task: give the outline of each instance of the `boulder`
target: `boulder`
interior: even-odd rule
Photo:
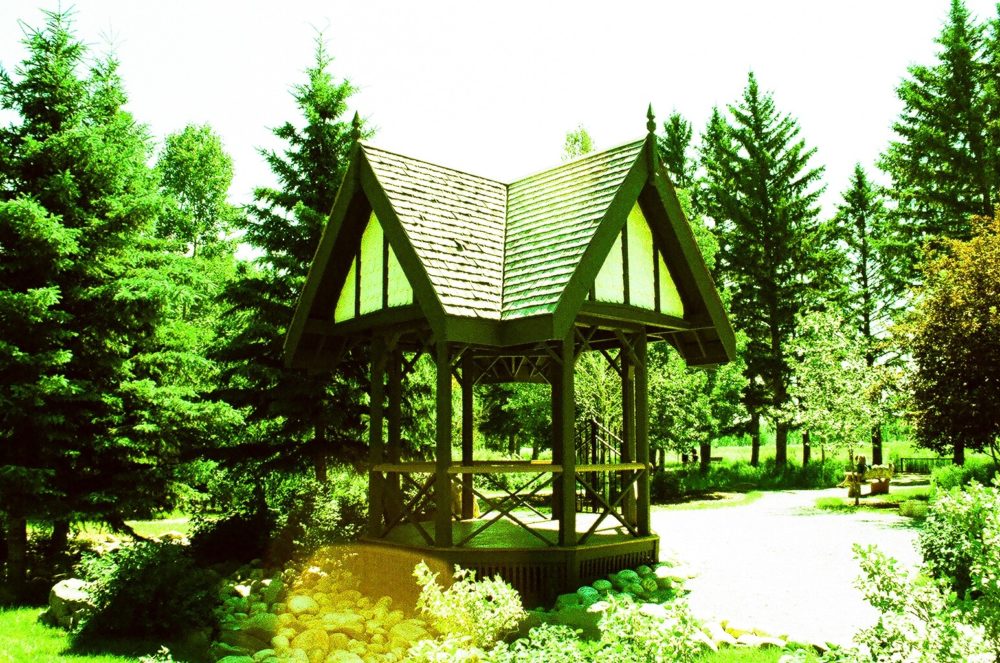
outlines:
[[[431,637],[423,623],[413,619],[403,621],[393,626],[390,630],[389,634],[391,640],[412,645],[420,641]]]
[[[346,650],[335,650],[330,652],[325,661],[325,663],[364,663],[364,659],[357,654]]]
[[[315,628],[308,629],[299,634],[291,643],[292,650],[299,649],[308,652],[315,649],[328,650],[329,646],[329,636],[325,630]]]
[[[723,626],[713,622],[714,623],[707,623],[704,627],[705,634],[718,646],[726,645],[734,647],[737,643],[737,639],[721,627]]]
[[[90,593],[91,584],[81,579],[72,578],[61,581],[52,587],[49,594],[49,619],[60,626],[72,627],[93,608]]]
[[[268,640],[262,639],[240,629],[225,629],[220,632],[219,641],[225,644],[230,645],[246,652],[255,652],[259,650],[267,648]]]
[[[358,639],[363,638],[365,631],[365,621],[363,616],[357,613],[349,612],[333,612],[322,615],[321,622],[324,629],[329,632],[336,632],[343,633],[351,638]]]
[[[290,612],[295,615],[308,614],[316,614],[319,610],[319,604],[312,597],[305,595],[297,595],[289,598],[287,602],[287,607]]]
[[[259,613],[251,616],[240,625],[240,629],[249,634],[266,642],[270,642],[271,638],[277,634],[279,626],[279,619],[277,615],[266,613]]]

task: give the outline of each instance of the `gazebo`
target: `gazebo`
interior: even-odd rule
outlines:
[[[365,540],[380,546],[401,547],[488,575],[499,574],[531,600],[543,599],[618,569],[657,560],[659,539],[650,529],[647,343],[665,340],[691,365],[712,366],[732,359],[735,339],[719,296],[656,149],[651,109],[645,138],[581,157],[508,184],[430,163],[357,142],[286,337],[287,364],[329,371],[352,349],[367,345],[370,361],[369,516]],[[474,458],[473,386],[490,382],[530,381],[551,384],[552,459],[543,461],[486,462]],[[402,381],[425,352],[436,365],[436,441],[433,461],[404,459],[401,441]],[[623,414],[620,429],[609,431],[576,422],[573,365],[584,351],[601,353],[621,378]],[[473,483],[474,475],[512,473],[523,481],[515,488],[492,493]],[[453,458],[453,384],[461,391],[461,458]],[[538,506],[539,495],[551,500],[551,516]],[[484,511],[474,518],[477,497]]]

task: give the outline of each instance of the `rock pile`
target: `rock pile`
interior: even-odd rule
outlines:
[[[333,555],[321,555],[312,558],[310,565],[300,569],[289,568],[268,578],[262,569],[250,570],[247,576],[225,584],[219,639],[211,648],[212,658],[220,663],[276,663],[281,660],[302,663],[359,663],[363,661],[404,661],[410,647],[421,640],[433,637],[430,626],[423,620],[408,616],[394,604],[391,596],[371,597],[360,592],[360,580]]]

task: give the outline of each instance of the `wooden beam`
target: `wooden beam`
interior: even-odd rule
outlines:
[[[451,357],[449,344],[444,341],[437,341],[435,345],[436,383],[436,442],[434,496],[435,508],[435,545],[440,548],[452,547],[451,483],[448,471],[451,461],[452,393]]]
[[[462,357],[461,380],[462,396],[462,465],[472,465],[473,461],[474,405],[474,396],[473,389],[475,382],[475,375],[474,358],[472,350],[467,348]],[[473,518],[475,496],[473,490],[473,474],[462,474],[462,520]]]
[[[388,352],[388,365],[387,374],[388,390],[388,441],[386,459],[390,464],[397,464],[401,462],[402,445],[401,420],[402,384],[403,379],[402,364],[402,351],[397,347]],[[388,474],[384,480],[386,485],[384,506],[387,516],[391,520],[398,517],[402,504],[402,495],[399,474]]]
[[[634,463],[636,456],[635,413],[635,396],[634,379],[635,363],[627,340],[623,337],[620,342],[619,358],[621,371],[622,405],[622,434],[621,463]],[[622,484],[629,487],[627,493],[622,502],[622,511],[625,519],[634,524],[636,515],[636,499],[631,487],[632,472],[625,472],[622,478]]]
[[[385,365],[385,342],[383,337],[377,335],[371,343],[369,441],[369,459],[371,467],[369,472],[368,500],[369,504],[368,529],[369,535],[374,537],[382,535],[384,486],[382,474],[374,468],[383,463],[383,412]]]
[[[562,473],[558,488],[560,509],[558,542],[560,546],[576,546],[576,462],[574,442],[575,407],[574,380],[575,355],[574,350],[574,333],[571,328],[558,345],[560,360],[553,383],[553,415],[554,441],[560,450]],[[570,577],[570,584],[576,581]]]
[[[650,501],[649,425],[648,370],[647,338],[644,331],[639,331],[634,344],[636,357],[635,368],[635,400],[636,420],[635,427],[636,461],[646,467],[637,480],[637,522],[639,534],[643,536],[651,534]]]

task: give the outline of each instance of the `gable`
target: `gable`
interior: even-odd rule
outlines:
[[[358,245],[354,249],[346,277],[336,301],[333,317],[335,324],[384,309],[410,305],[414,302],[413,288],[405,274],[374,210],[370,215]]]
[[[679,292],[661,251],[654,241],[652,230],[638,203],[634,203],[625,223],[596,277],[588,299],[597,302],[627,305],[679,318],[684,317],[684,307]]]

